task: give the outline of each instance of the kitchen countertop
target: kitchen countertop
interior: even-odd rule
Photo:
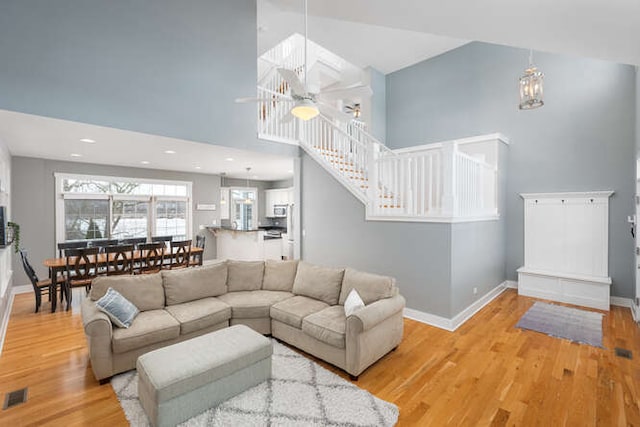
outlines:
[[[231,227],[209,226],[205,227],[212,232],[223,231],[227,231],[243,233],[253,233],[267,230],[265,228],[251,229],[235,229]],[[282,236],[265,235],[263,240],[271,240],[282,239]],[[270,229],[278,229],[276,226]]]

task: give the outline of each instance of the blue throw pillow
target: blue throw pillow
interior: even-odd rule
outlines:
[[[133,304],[113,288],[109,287],[105,295],[96,301],[96,305],[100,311],[106,313],[115,325],[122,328],[129,328],[135,318],[140,312],[134,304]]]

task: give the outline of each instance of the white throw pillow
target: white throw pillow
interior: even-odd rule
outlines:
[[[348,317],[360,309],[366,307],[362,299],[356,290],[352,289],[348,295],[344,303],[344,308],[346,317]]]

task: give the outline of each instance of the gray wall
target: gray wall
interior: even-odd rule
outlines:
[[[374,68],[370,67],[367,70],[369,74],[370,82],[370,86],[373,92],[371,100],[371,123],[370,130],[372,135],[382,142],[385,142],[386,138],[386,76]]]
[[[72,173],[124,177],[131,177],[188,181],[192,182],[193,209],[192,226],[194,236],[198,234],[205,235],[206,239],[204,258],[209,259],[215,258],[216,252],[215,238],[210,232],[199,230],[199,225],[211,225],[214,219],[219,222],[219,211],[197,211],[195,207],[197,203],[214,203],[219,206],[220,184],[220,177],[216,175],[197,174],[91,164],[57,161],[23,157],[12,157],[12,215],[21,226],[21,246],[28,250],[30,260],[41,278],[47,277],[47,271],[42,266],[42,260],[57,256],[55,248],[55,186],[54,173]],[[13,266],[15,276],[13,281],[14,285],[22,285],[30,282],[24,273],[18,257],[14,257]]]
[[[369,272],[387,275],[395,277],[401,292],[406,298],[408,307],[450,318],[450,270],[451,228],[449,224],[388,222],[365,221],[365,206],[305,153],[301,160],[301,195],[302,199],[301,222],[304,235],[302,242],[302,259],[309,262],[330,266],[350,267]]]
[[[609,273],[613,280],[612,295],[626,297],[633,296],[634,280],[633,241],[629,234],[626,216],[634,212],[633,204],[635,173],[634,137],[636,84],[633,67],[603,61],[549,54],[536,53],[534,60],[545,74],[545,106],[536,110],[518,111],[517,81],[527,63],[528,52],[524,50],[475,42],[415,65],[387,75],[387,145],[396,148],[500,131],[512,140],[509,148],[506,202],[507,240],[507,278],[517,279],[516,269],[523,264],[523,203],[518,194],[524,192],[578,191],[612,189],[616,192],[611,199],[610,212]]]
[[[186,0],[178,2],[170,0],[56,0],[23,0],[0,2],[0,94],[0,108],[15,111],[165,136],[267,152],[295,155],[296,147],[256,140],[255,106],[250,104],[234,104],[234,98],[256,94],[257,64],[256,0]]]
[[[499,220],[452,224],[451,251],[451,315],[456,315],[497,286],[506,280],[506,231],[505,200],[508,147],[504,144],[500,143],[498,150],[498,167],[502,172],[498,186],[498,204],[501,215]],[[478,293],[472,292],[475,287]]]

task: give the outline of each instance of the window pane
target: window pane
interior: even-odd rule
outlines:
[[[63,192],[78,193],[98,193],[105,194],[109,193],[109,182],[104,181],[90,180],[70,179],[68,178],[63,180]]]
[[[149,205],[149,201],[125,200],[114,200],[112,204],[112,216],[113,216],[111,228],[112,232],[112,238],[121,239],[135,237],[146,237],[148,228]]]
[[[137,194],[136,190],[141,184],[130,182],[111,182],[111,194]]]
[[[109,210],[109,200],[91,200],[75,199],[73,200],[64,200],[65,206],[65,240],[78,240],[104,238],[108,237],[107,229]]]
[[[185,236],[188,234],[186,228],[186,201],[164,201],[160,200],[156,202],[156,220],[155,235],[160,236],[170,235],[173,236]]]

